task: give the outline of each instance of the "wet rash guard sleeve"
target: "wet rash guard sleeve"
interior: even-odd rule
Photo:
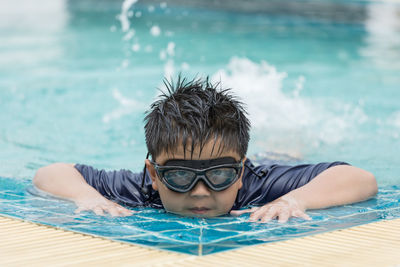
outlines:
[[[134,173],[128,170],[111,171],[99,170],[87,165],[76,164],[74,167],[79,171],[84,178],[86,182],[98,191],[102,195],[106,198],[118,203],[131,206],[150,206],[149,199],[146,195],[144,195],[141,189],[141,185],[142,173]],[[150,179],[146,172],[145,182],[145,186],[151,191],[151,184]]]
[[[280,197],[293,190],[303,186],[309,182],[319,174],[329,168],[338,165],[348,165],[347,163],[343,162],[322,163],[316,164],[306,164],[294,166],[276,165],[277,164],[267,165],[262,165],[255,167],[248,159],[245,164],[246,165],[242,181],[243,181],[243,186],[239,191],[234,205],[232,209],[239,209],[246,206],[259,206],[264,205]],[[255,171],[260,177],[254,174]]]

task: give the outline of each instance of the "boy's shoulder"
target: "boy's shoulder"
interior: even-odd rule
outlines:
[[[314,164],[307,164],[299,162],[298,164],[279,164],[275,161],[267,159],[253,163],[249,158],[245,163],[245,168],[242,180],[243,185],[238,194],[234,207],[235,210],[245,206],[252,205],[256,206],[263,205],[280,197],[291,191],[296,189],[308,183],[319,174],[325,170],[333,166],[347,164],[347,163],[338,161],[336,162],[326,162]]]
[[[140,177],[141,173],[133,172],[132,171],[127,169],[111,170],[95,168],[96,167],[89,165],[76,163],[74,166],[82,175],[86,179],[94,178],[98,179],[100,178],[104,179],[123,180],[128,179],[132,180],[136,180],[140,179]]]
[[[150,197],[155,195],[152,189],[150,177],[145,173],[143,188],[142,183],[143,173],[135,172],[126,169],[114,170],[97,169],[89,165],[79,164],[75,164],[75,168],[79,171],[89,185],[95,188],[100,193],[107,198],[119,203],[131,206],[147,206],[151,201]],[[160,202],[156,200],[154,201],[157,205]]]

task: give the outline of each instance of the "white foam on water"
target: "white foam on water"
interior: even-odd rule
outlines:
[[[135,34],[135,30],[134,29],[130,29],[124,36],[123,39],[124,41],[128,41],[128,40],[132,39],[132,36],[133,38]]]
[[[161,30],[159,26],[155,25],[153,25],[150,30],[151,35],[155,37],[159,36],[161,34]]]
[[[128,67],[130,63],[128,59],[124,59],[121,63],[121,68],[125,68],[124,69]]]
[[[140,44],[136,43],[134,44],[133,44],[131,48],[133,50],[131,51],[138,52],[140,49]]]
[[[181,65],[181,69],[184,71],[186,71],[190,69],[190,65],[186,62],[183,62]]]
[[[164,65],[164,77],[168,80],[172,79],[173,76],[175,72],[175,65],[174,61],[175,49],[175,43],[173,42],[169,42],[166,48],[161,50],[160,53],[160,59],[166,61]]]
[[[124,0],[123,5],[122,3],[121,13],[116,17],[120,20],[123,33],[128,31],[130,27],[129,16],[130,8],[139,0]]]
[[[391,5],[388,1],[386,4],[378,3],[371,3],[366,6],[366,15],[367,15],[365,23],[366,34],[365,41],[365,46],[360,49],[362,55],[370,59],[375,64],[381,67],[390,68],[400,68],[400,55],[399,51],[400,43],[400,22],[399,18],[400,10],[400,6],[393,1]]]
[[[39,2],[28,0],[11,0],[13,1],[2,0],[0,3],[0,29],[10,29],[17,30],[21,29],[25,31],[30,30],[40,30],[42,34],[44,32],[49,33],[62,31],[68,24],[69,15],[68,6],[68,0],[43,0]]]
[[[159,54],[159,58],[162,60],[165,60],[167,58],[167,54],[165,50],[161,50]]]
[[[167,80],[171,80],[174,75],[175,71],[174,63],[173,59],[168,59],[165,64],[164,67],[164,76]]]
[[[390,137],[395,139],[399,139],[400,137],[400,110],[397,110],[384,118],[380,118],[376,120],[377,125],[379,134],[382,136]]]
[[[400,128],[400,111],[399,111],[395,113],[393,119],[393,125],[394,125],[399,128]]]
[[[252,125],[252,135],[261,149],[265,150],[288,153],[299,158],[309,148],[316,148],[322,143],[334,145],[339,143],[348,137],[350,131],[355,130],[356,126],[366,121],[367,117],[361,108],[341,103],[331,103],[327,104],[322,100],[308,99],[299,95],[305,84],[305,78],[300,75],[292,93],[287,94],[282,91],[282,84],[288,73],[278,71],[275,67],[264,61],[256,63],[246,58],[233,57],[226,67],[216,72],[212,77],[212,82],[221,82],[222,88],[232,88],[235,94],[240,97],[247,107]]]
[[[293,92],[293,96],[295,97],[299,97],[300,93],[303,89],[305,81],[305,77],[303,76],[299,76],[298,80],[296,81],[295,88]]]
[[[388,117],[387,122],[388,124],[400,129],[400,110],[398,111],[397,111],[393,113]]]
[[[59,33],[63,32],[68,25],[69,15],[67,0],[60,0],[56,1],[48,0],[44,0],[39,3],[35,1],[25,0],[15,0],[11,1],[0,1],[0,66],[18,66],[29,71],[47,75],[53,75],[52,73],[57,72],[58,68],[41,66],[39,69],[37,64],[41,64],[48,61],[56,61],[61,60],[65,53],[64,47],[65,42]]]
[[[119,102],[119,106],[117,108],[103,116],[102,121],[105,123],[109,123],[110,121],[120,119],[122,116],[130,114],[134,112],[141,111],[145,108],[144,104],[133,99],[128,98],[122,95],[122,94],[117,88],[113,88],[112,95],[114,99],[118,102]]]
[[[167,46],[167,47],[166,51],[169,56],[173,57],[175,54],[175,43],[173,42],[169,42]]]
[[[169,58],[173,58],[175,54],[175,43],[173,42],[169,42],[166,49],[162,49],[160,52],[160,59],[162,60],[166,60],[169,56]]]
[[[146,53],[150,53],[154,50],[153,49],[152,45],[146,45],[145,47],[145,51]]]

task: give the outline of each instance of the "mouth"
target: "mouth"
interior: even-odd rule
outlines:
[[[196,214],[203,214],[207,213],[210,209],[205,207],[195,207],[193,208],[188,209],[193,213]]]

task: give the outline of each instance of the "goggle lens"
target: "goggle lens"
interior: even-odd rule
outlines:
[[[237,175],[237,171],[233,168],[224,167],[226,168],[219,168],[210,170],[204,173],[209,182],[216,188],[221,188],[231,183],[235,179]],[[176,169],[178,170],[169,170],[164,172],[163,176],[166,182],[170,185],[175,187],[179,187],[183,189],[188,187],[192,184],[196,177],[196,173],[191,171],[186,170],[182,170]]]
[[[222,158],[218,163],[226,163],[221,165],[215,165],[206,169],[195,169],[185,166],[160,166],[154,162],[158,174],[167,186],[170,189],[179,192],[187,192],[191,190],[199,180],[203,180],[210,188],[216,191],[220,191],[225,189],[234,183],[238,177],[239,174],[242,167],[242,163],[232,162],[233,158]],[[183,161],[180,162],[186,165],[191,164],[205,163],[205,160],[201,161]]]
[[[193,172],[188,171],[184,170],[168,170],[163,173],[164,177],[168,184],[180,187],[186,187],[190,185],[193,180],[196,176],[197,175]]]
[[[216,169],[213,169],[206,172],[206,176],[213,185],[217,187],[222,187],[230,183],[236,178],[237,174],[236,170],[233,168],[220,168]]]

